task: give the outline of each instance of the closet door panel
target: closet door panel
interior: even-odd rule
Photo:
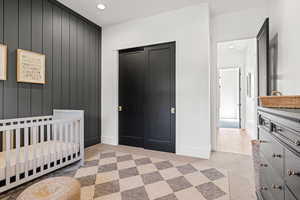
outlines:
[[[171,44],[158,45],[152,47],[146,48],[147,59],[146,80],[145,110],[146,115],[145,138],[145,148],[150,149],[169,152],[175,152],[175,81],[175,47],[173,43]]]
[[[123,145],[127,145],[140,147],[144,147],[144,98],[145,64],[145,53],[142,49],[141,51],[139,51],[120,53],[119,60],[119,122],[119,144]]]

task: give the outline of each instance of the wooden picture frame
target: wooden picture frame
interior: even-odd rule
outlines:
[[[0,80],[7,80],[7,46],[3,44],[0,44]]]
[[[17,82],[29,83],[40,84],[44,84],[46,83],[45,79],[46,79],[45,71],[46,73],[45,64],[45,55],[25,50],[19,49],[17,49]]]

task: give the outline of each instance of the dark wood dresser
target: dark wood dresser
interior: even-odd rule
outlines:
[[[260,187],[257,193],[258,199],[263,200],[300,200],[300,109],[278,109],[258,108],[259,139],[260,145],[260,152],[259,177]]]

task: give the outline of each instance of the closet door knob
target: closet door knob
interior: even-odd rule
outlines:
[[[171,109],[171,114],[175,114],[176,112],[176,110],[173,106]]]
[[[119,112],[122,112],[123,111],[123,107],[121,106],[119,106],[118,109]]]

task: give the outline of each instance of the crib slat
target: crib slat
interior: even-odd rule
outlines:
[[[54,123],[53,126],[53,138],[54,144],[50,146],[53,146],[54,150],[53,151],[54,163],[54,167],[56,166],[57,162],[57,128],[58,128],[56,123]]]
[[[66,158],[68,148],[66,140],[67,136],[67,123],[65,123],[67,122],[63,123],[63,131],[62,144],[62,148],[64,148],[63,153],[63,158]]]
[[[16,181],[19,181],[20,177],[20,129],[16,129]]]
[[[59,150],[58,148],[59,152],[59,155],[60,165],[62,164],[63,156],[63,148],[62,144],[63,140],[63,127],[64,123],[60,123],[59,126],[59,140],[58,142],[59,146]]]
[[[33,159],[33,175],[37,174],[36,173],[37,163],[38,165],[37,156],[37,136],[38,138],[37,129],[39,127],[34,126],[32,129],[32,143]]]
[[[1,132],[2,142],[2,150],[4,153],[6,145],[5,139],[6,141],[6,136],[5,131],[1,131],[0,134]]]
[[[24,162],[25,168],[24,166],[25,170],[25,180],[28,176],[29,166],[29,157],[28,153],[29,154],[28,150],[29,146],[29,128],[25,128],[24,131],[24,155],[25,159],[24,157],[25,161],[24,159],[25,164]]]
[[[41,147],[40,145],[41,153],[40,157],[41,163],[41,173],[44,169],[44,165],[46,162],[46,158],[44,153],[45,139],[44,129],[44,125],[43,125],[41,126],[40,127],[40,141]]]
[[[30,145],[34,144],[33,143],[33,128],[35,127],[31,126],[29,130],[30,130],[29,144]],[[31,123],[31,122],[30,121],[30,123]],[[33,123],[33,122],[32,121],[32,123]]]
[[[48,170],[50,168],[51,156],[51,147],[48,146],[50,146],[51,134],[51,127],[49,123],[47,126],[47,141],[48,145],[46,147],[47,149],[46,150],[48,158],[47,167]]]
[[[64,141],[66,149],[65,153],[65,157],[67,163],[68,161],[68,156],[70,152],[70,148],[69,137],[69,123],[66,123],[65,126],[65,137]]]
[[[67,145],[66,158],[68,162],[68,158],[72,151],[72,148],[70,138],[70,125],[72,124],[68,123],[66,125],[66,141]]]
[[[5,150],[6,154],[5,153],[6,161],[6,185],[10,184],[10,162],[11,164],[10,160],[11,156],[10,138],[11,140],[10,135],[10,131],[6,131],[5,133],[6,137],[6,150],[5,148],[6,152]]]
[[[84,122],[81,118],[81,120],[79,120],[80,128],[79,126],[80,136],[79,134],[80,140],[80,146],[79,144],[80,151],[81,163],[83,166],[84,162]]]
[[[74,139],[74,133],[75,135],[74,128],[74,122],[71,122],[70,125],[70,139],[71,147],[71,151],[70,156],[71,154],[71,160],[73,160],[73,153],[75,152]]]
[[[75,158],[77,158],[78,154],[78,148],[77,147],[79,143],[79,136],[80,138],[79,133],[79,126],[78,121],[75,121]]]

